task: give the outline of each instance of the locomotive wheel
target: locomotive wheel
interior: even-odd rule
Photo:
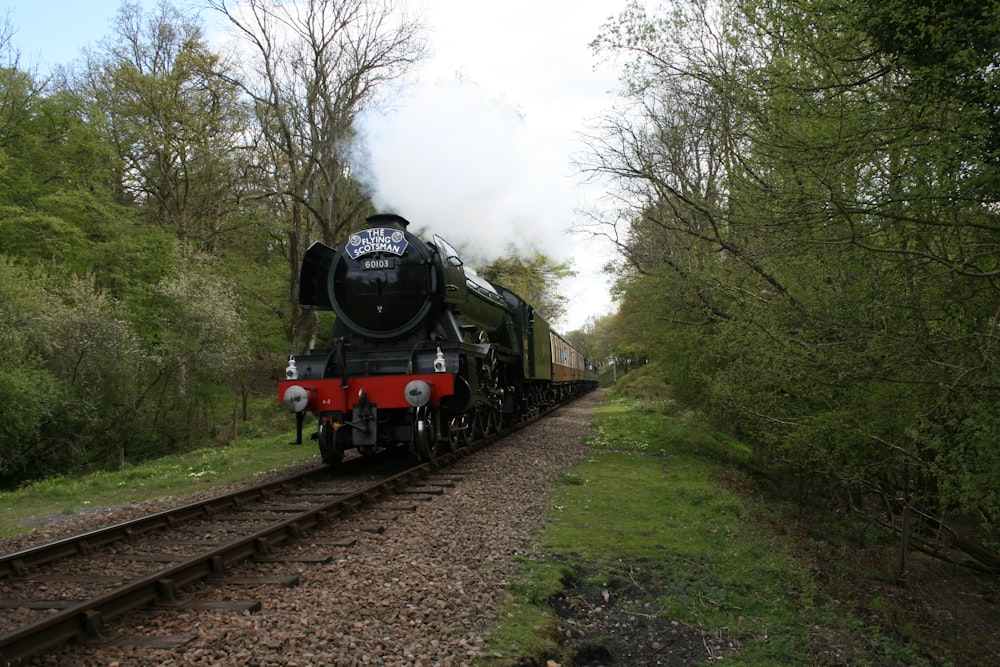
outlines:
[[[487,429],[490,435],[499,433],[501,429],[502,419],[502,413],[500,409],[491,406],[486,409]]]
[[[471,432],[473,440],[477,440],[491,435],[489,428],[489,421],[486,409],[482,406],[477,406],[474,411],[472,419]]]
[[[322,460],[325,464],[332,465],[340,463],[344,459],[343,436],[339,436],[339,430],[334,428],[328,423],[320,422],[319,429],[317,435]]]
[[[477,407],[475,412],[473,433],[476,439],[483,437],[488,437],[496,434],[500,431],[501,423],[501,412],[499,408],[486,404]]]
[[[437,433],[435,432],[433,416],[427,410],[425,405],[416,409],[413,425],[413,437],[416,453],[420,460],[427,462],[432,461],[437,457],[438,449]]]
[[[453,419],[450,425],[450,430],[448,444],[450,451],[454,451],[469,444],[469,440],[471,425],[469,416],[467,413]]]

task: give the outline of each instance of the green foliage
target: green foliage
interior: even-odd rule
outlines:
[[[231,285],[236,297],[236,308],[244,320],[247,332],[252,332],[248,343],[255,358],[264,358],[275,353],[282,357],[289,352],[286,322],[275,314],[289,298],[288,261],[284,255],[273,250],[273,240],[265,225],[246,224],[241,241],[245,246],[228,245],[225,251],[217,255],[212,272],[221,276]],[[320,332],[330,331],[332,323],[318,326]],[[271,248],[266,253],[261,248]]]
[[[4,154],[0,176],[0,205],[9,205],[31,210],[36,206],[40,197],[60,191],[77,191],[100,192],[110,197],[112,162],[109,148],[94,127],[85,122],[85,108],[81,98],[65,91],[42,95],[42,86],[28,74],[15,69],[0,69],[0,89],[4,94],[0,100],[0,149]]]
[[[997,293],[1000,247],[997,243],[996,79],[1000,17],[994,3],[799,0],[779,4],[690,0],[657,15],[631,4],[594,45],[626,60],[625,79],[631,110],[606,125],[593,170],[614,178],[629,208],[615,214],[630,223],[614,235],[624,239],[616,289],[631,337],[655,360],[676,401],[753,444],[758,464],[796,468],[818,498],[863,488],[895,509],[897,523],[908,513],[940,519],[964,511],[982,520],[964,539],[995,542],[997,500],[987,487],[994,482],[1000,416],[983,407],[1000,400]]]
[[[963,401],[953,400],[935,412],[934,417],[922,420],[911,435],[932,463],[931,474],[940,486],[940,501],[952,512],[979,516],[983,520],[989,547],[994,551],[1000,551],[1000,449],[996,446],[1000,438],[1000,426],[991,403],[976,395]]]
[[[6,480],[18,479],[32,475],[49,467],[52,462],[46,452],[39,452],[39,440],[46,427],[52,423],[59,404],[58,385],[55,377],[44,369],[23,363],[0,365],[0,399],[4,408],[0,416],[0,439],[4,443],[0,450],[0,485]]]
[[[150,416],[143,430],[144,437],[131,448],[143,457],[162,454],[190,447],[214,432],[218,412],[225,412],[216,404],[229,393],[228,382],[248,361],[247,334],[232,287],[203,267],[187,265],[178,275],[165,277],[142,298],[141,311],[148,314],[138,335],[144,354],[140,407]]]
[[[93,456],[115,461],[116,453],[134,438],[127,419],[137,407],[143,356],[121,303],[96,288],[92,279],[71,279],[68,285],[52,295],[48,310],[52,350],[46,357],[46,366],[60,381],[62,391],[68,399],[56,421],[66,432],[53,440],[71,451],[79,451],[78,465]]]
[[[45,306],[43,295],[25,287],[34,283],[38,276],[13,264],[0,255],[0,405],[4,406],[0,414],[0,478],[30,468],[32,453],[42,429],[49,423],[55,407],[55,379],[43,366],[41,354],[45,350],[46,338],[44,330]]]
[[[997,122],[1000,105],[1000,73],[997,66],[1000,37],[1000,8],[993,0],[889,0],[876,2],[867,0],[861,24],[878,48],[895,59],[895,64],[904,76],[911,81],[904,92],[915,104],[937,106],[942,99],[960,119],[961,137],[947,135],[942,157],[957,159],[948,153],[954,144],[962,145],[963,180],[967,182],[968,197],[995,199],[1000,175],[996,159],[1000,146],[1000,129]]]
[[[478,271],[482,277],[512,291],[539,311],[545,319],[551,323],[560,319],[566,312],[565,297],[555,291],[560,279],[574,276],[576,272],[571,269],[569,262],[557,263],[543,253],[537,252],[527,260],[514,254],[496,260]]]
[[[166,278],[157,285],[153,297],[160,328],[154,332],[154,347],[157,357],[167,366],[185,367],[187,371],[217,377],[233,371],[245,362],[246,348],[246,333],[236,307],[235,295],[232,287],[208,272],[193,268],[189,269],[176,277]]]
[[[867,33],[880,50],[897,57],[899,65],[910,75],[916,77],[921,85],[983,105],[983,111],[990,113],[986,103],[997,94],[990,86],[996,81],[997,45],[1000,41],[1000,10],[992,0],[883,0],[876,2],[869,0],[863,4],[862,23]]]
[[[66,262],[72,259],[85,244],[85,237],[78,227],[59,218],[36,212],[10,207],[0,210],[0,253],[10,256],[27,257],[49,262]]]
[[[3,369],[0,373],[0,392],[6,400],[0,428],[4,433],[0,480],[8,483],[91,466],[117,466],[128,457],[140,458],[204,440],[214,429],[217,401],[227,387],[226,380],[242,368],[247,358],[246,334],[233,291],[209,272],[191,267],[177,277],[161,279],[157,285],[142,285],[127,277],[129,303],[98,287],[97,278],[30,268],[0,256],[0,293],[3,310]],[[150,262],[152,266],[164,264],[158,257]]]
[[[92,281],[71,279],[67,285],[60,285],[40,270],[26,270],[0,257],[0,301],[3,305],[3,369],[0,373],[0,392],[5,398],[1,427],[7,437],[2,440],[0,479],[7,481],[81,467],[94,455],[102,456],[104,447],[115,447],[130,437],[119,418],[125,407],[134,404],[138,361],[136,345],[118,303],[94,288]]]
[[[207,48],[199,25],[166,1],[146,14],[140,4],[122,4],[116,19],[114,36],[103,43],[90,62],[91,75],[77,83],[80,94],[92,101],[88,114],[93,126],[101,128],[114,148],[124,200],[144,203],[138,210],[146,220],[174,234],[186,252],[213,251],[225,243],[228,229],[222,222],[223,211],[235,205],[245,152],[231,150],[242,141],[249,115],[239,99],[238,88],[218,57]]]

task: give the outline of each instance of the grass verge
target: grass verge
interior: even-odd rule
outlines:
[[[486,667],[589,663],[585,658],[602,657],[609,664],[627,664],[626,657],[638,664],[688,664],[681,657],[705,664],[721,659],[734,666],[836,664],[868,665],[927,664],[917,649],[883,631],[879,625],[824,594],[813,572],[796,558],[785,539],[773,529],[771,510],[754,495],[738,464],[748,454],[743,446],[725,437],[699,431],[691,415],[663,414],[668,402],[658,397],[656,410],[648,402],[610,392],[595,413],[592,458],[565,475],[552,498],[550,523],[539,539],[538,552],[524,560],[520,579],[510,589],[511,598],[490,641],[490,655],[477,663]],[[674,657],[677,662],[663,662],[666,640],[656,639],[677,628],[690,628],[707,650]],[[567,609],[575,599],[588,611],[567,620]],[[614,612],[615,623],[601,623],[595,619]],[[597,591],[597,596],[585,598],[585,590]]]
[[[127,464],[121,471],[95,473],[82,476],[69,476],[46,479],[13,491],[0,492],[0,538],[32,531],[29,519],[55,514],[72,514],[82,509],[111,506],[169,496],[177,496],[247,479],[263,472],[279,469],[316,456],[317,452],[310,440],[303,445],[290,444],[293,439],[291,432],[274,437],[253,437],[237,440],[227,445],[200,449],[134,465]]]

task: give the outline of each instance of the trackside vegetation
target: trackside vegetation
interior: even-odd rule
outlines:
[[[658,363],[662,380],[676,390],[676,399],[752,447],[758,469],[793,474],[802,502],[826,501],[844,511],[856,511],[897,540],[896,576],[903,582],[913,573],[912,553],[931,554],[947,562],[1000,574],[1000,211],[1000,17],[995,0],[675,0],[663,3],[628,2],[592,44],[607,59],[623,65],[621,106],[601,120],[593,135],[585,170],[610,186],[618,203],[605,217],[607,236],[618,240],[619,257],[613,262],[619,313],[594,326],[593,335],[617,359],[643,357]]]
[[[645,641],[666,644],[677,627],[692,629],[700,650],[703,636],[713,651],[701,654],[702,665],[718,658],[731,665],[932,665],[977,663],[976,650],[920,626],[920,616],[900,609],[885,571],[870,563],[855,569],[824,563],[797,533],[825,535],[819,552],[839,552],[842,547],[830,519],[818,517],[812,527],[801,510],[761,491],[761,481],[747,471],[748,451],[731,437],[704,428],[697,415],[681,409],[651,372],[638,371],[607,395],[594,414],[591,458],[563,476],[552,493],[549,523],[539,536],[536,550],[522,559],[520,576],[510,588],[510,600],[490,641],[491,655],[478,663],[484,666],[564,664],[599,654],[619,665],[644,655],[621,627],[653,627]],[[587,637],[578,636],[579,620],[566,620],[567,601],[584,600],[592,619],[613,614],[621,623],[596,624]],[[599,594],[586,599],[587,589]]]
[[[242,424],[242,432],[225,446],[214,445],[143,461],[127,463],[117,470],[48,477],[12,490],[0,491],[0,537],[25,533],[44,522],[109,507],[207,490],[217,486],[246,480],[260,473],[281,469],[296,463],[319,458],[311,440],[303,445],[292,444],[294,434],[286,431],[279,435],[272,435],[286,429],[287,414],[273,405],[269,411],[262,405],[256,405],[256,413],[272,417]]]

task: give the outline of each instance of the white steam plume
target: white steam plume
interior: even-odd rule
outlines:
[[[525,256],[539,250],[557,261],[567,261],[572,253],[566,232],[571,225],[574,205],[573,184],[564,146],[548,145],[513,108],[489,97],[477,85],[461,80],[419,88],[390,111],[367,111],[357,122],[358,144],[354,147],[352,165],[355,175],[368,186],[378,211],[396,213],[411,221],[411,232],[439,234],[458,248],[469,264],[485,263],[514,251]]]

